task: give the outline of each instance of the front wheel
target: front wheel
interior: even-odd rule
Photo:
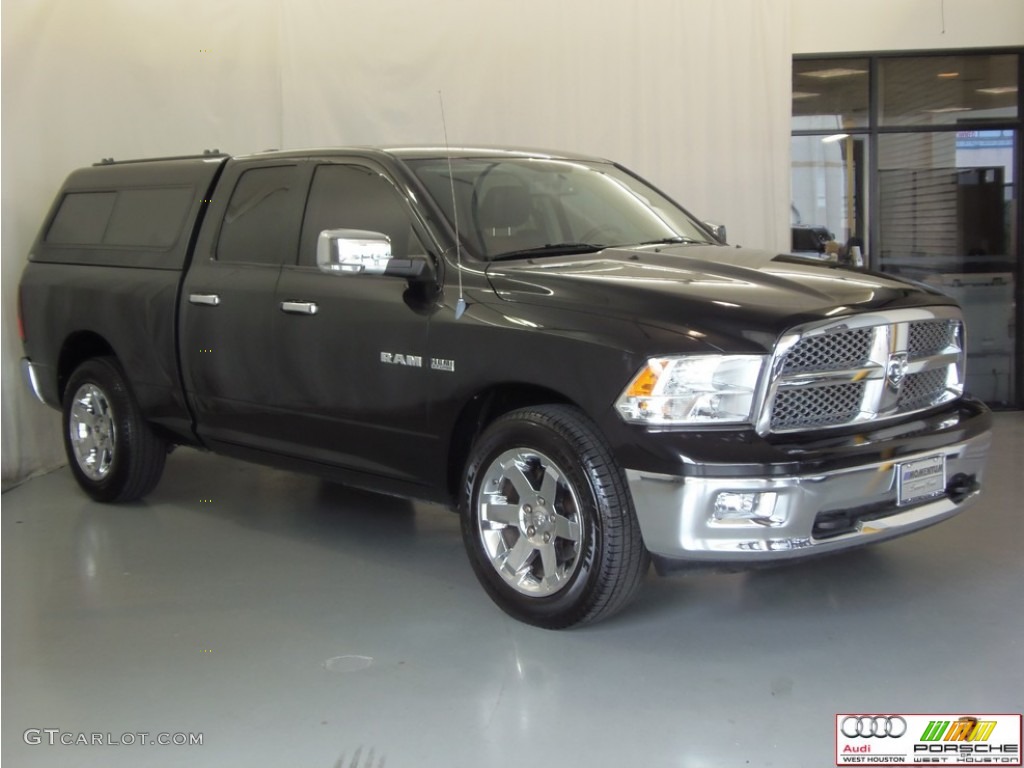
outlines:
[[[87,360],[72,373],[64,393],[62,416],[65,447],[70,467],[79,485],[95,500],[105,502],[124,502],[141,498],[156,485],[163,471],[167,452],[167,443],[155,435],[143,418],[116,359],[104,357]]]
[[[517,619],[546,628],[563,628],[607,617],[626,605],[640,586],[649,564],[625,478],[595,426],[576,408],[558,405],[524,408],[504,415],[488,427],[475,445],[467,467],[460,506],[464,542],[477,578],[497,605]]]

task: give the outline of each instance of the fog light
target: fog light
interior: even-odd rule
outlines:
[[[714,511],[711,519],[713,523],[725,525],[777,525],[783,522],[784,517],[776,515],[776,506],[778,494],[774,492],[720,492],[715,499]]]

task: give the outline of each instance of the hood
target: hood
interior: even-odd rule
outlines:
[[[612,248],[587,256],[542,257],[490,264],[486,272],[493,289],[502,300],[622,317],[633,321],[699,335],[713,346],[736,348],[737,339],[768,349],[785,330],[800,324],[873,310],[955,303],[942,295],[889,276],[771,252],[718,246],[681,245],[631,248]]]

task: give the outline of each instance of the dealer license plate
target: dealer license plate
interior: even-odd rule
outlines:
[[[898,479],[898,505],[902,506],[941,495],[945,492],[946,480],[945,455],[936,455],[897,465]]]

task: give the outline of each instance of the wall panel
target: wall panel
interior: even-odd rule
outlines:
[[[641,172],[699,216],[728,223],[732,242],[781,249],[788,243],[788,167],[790,35],[789,0],[770,4],[757,0],[655,0],[598,4],[585,0],[497,2],[385,0],[363,3],[322,0],[3,0],[3,477],[8,481],[62,462],[56,414],[30,400],[18,376],[19,345],[14,327],[16,284],[35,231],[63,177],[72,169],[110,155],[120,158],[185,153],[213,147],[232,152],[352,143],[435,143],[443,139],[436,92],[444,90],[451,143],[505,143],[569,149],[613,157]]]

